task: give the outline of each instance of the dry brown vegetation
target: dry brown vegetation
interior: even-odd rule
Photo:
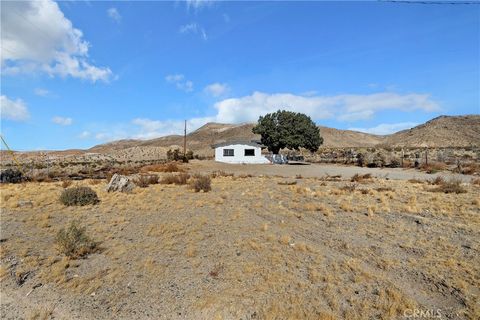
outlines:
[[[205,194],[195,192],[185,185],[153,184],[146,188],[136,188],[130,194],[105,192],[105,182],[92,186],[88,181],[73,182],[75,186],[91,186],[101,201],[95,205],[66,207],[57,200],[63,189],[62,182],[40,183],[35,182],[1,185],[1,201],[0,282],[2,294],[2,315],[8,318],[24,318],[149,319],[402,319],[406,311],[439,309],[446,319],[478,319],[480,309],[478,297],[480,285],[480,186],[473,183],[461,186],[467,193],[436,193],[429,190],[446,185],[371,178],[351,189],[341,188],[352,183],[349,178],[334,177],[297,179],[295,185],[282,184],[286,177],[261,176],[240,178],[220,174],[210,181],[211,191]],[[88,240],[101,241],[101,249],[77,259],[58,251],[56,234],[64,227],[66,233],[71,220],[80,220]],[[178,176],[182,173],[165,173],[162,177]],[[31,206],[20,205],[30,200]]]

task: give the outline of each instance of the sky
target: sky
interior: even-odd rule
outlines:
[[[387,134],[412,127],[440,115],[480,114],[480,5],[460,5],[381,2],[305,2],[159,1],[101,1],[46,1],[1,2],[1,133],[13,150],[54,150],[91,147],[98,144],[120,139],[148,139],[170,134],[183,134],[183,119],[187,119],[189,133],[208,122],[233,123],[256,122],[259,116],[280,109],[306,113],[319,125],[379,134]]]

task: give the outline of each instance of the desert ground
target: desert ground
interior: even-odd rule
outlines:
[[[263,165],[227,165],[204,161],[194,161],[179,168],[189,173],[211,174],[211,192],[195,192],[188,185],[154,184],[125,193],[105,192],[106,180],[74,181],[72,186],[89,186],[97,192],[100,202],[94,205],[66,207],[57,200],[64,189],[63,182],[31,182],[1,185],[1,224],[0,250],[1,319],[352,319],[478,319],[480,314],[480,188],[478,177],[464,176],[456,183],[460,193],[445,193],[440,177],[446,182],[456,177],[449,173],[426,174],[411,170],[366,168],[320,165],[298,166]],[[95,251],[82,258],[68,258],[59,251],[55,241],[56,233],[74,220],[85,226],[87,234],[99,244]],[[167,173],[154,172],[161,177]]]

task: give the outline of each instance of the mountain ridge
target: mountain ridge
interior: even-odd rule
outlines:
[[[441,115],[415,127],[387,135],[378,135],[356,131],[339,129],[319,125],[321,135],[324,139],[323,147],[335,148],[389,146],[394,147],[464,147],[480,145],[480,115],[469,115],[451,116]],[[209,122],[187,135],[187,148],[200,155],[208,155],[212,153],[211,145],[232,140],[259,140],[260,136],[252,133],[253,123],[227,124]],[[120,150],[133,147],[160,147],[169,148],[183,146],[183,135],[169,135],[147,140],[125,139],[98,145],[86,150],[92,152],[107,152],[111,150]]]

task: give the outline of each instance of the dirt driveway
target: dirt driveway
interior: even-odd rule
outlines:
[[[446,178],[457,178],[465,182],[470,182],[474,176],[470,175],[455,174],[445,171],[434,174],[428,174],[424,172],[413,169],[391,168],[365,168],[354,166],[347,166],[327,164],[289,165],[253,164],[230,164],[211,161],[201,161],[195,160],[190,162],[189,166],[193,172],[204,172],[223,171],[239,175],[244,174],[250,174],[256,176],[261,175],[289,177],[293,177],[299,175],[310,178],[326,176],[340,175],[345,178],[349,178],[355,174],[365,174],[369,173],[373,176],[379,178],[388,178],[394,180],[407,180],[411,179],[428,180],[433,179],[438,176],[442,176]]]

